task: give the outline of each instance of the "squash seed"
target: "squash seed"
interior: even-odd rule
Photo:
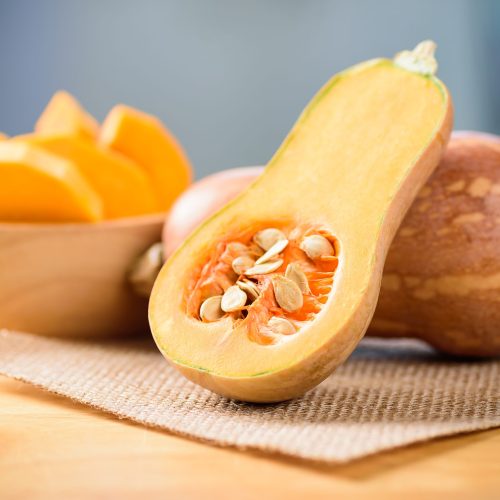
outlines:
[[[266,263],[256,265],[246,270],[244,274],[247,276],[252,276],[266,274],[276,271],[283,263],[283,259],[277,259],[277,260],[265,262]]]
[[[291,280],[297,284],[302,293],[310,293],[311,291],[308,282],[307,276],[299,265],[295,263],[290,263],[287,267],[285,273],[285,277]]]
[[[304,238],[301,243],[300,247],[312,261],[320,258],[322,257],[331,256],[335,255],[334,249],[331,243],[324,237],[320,235],[312,235]]]
[[[253,241],[263,249],[266,251],[270,249],[274,244],[280,240],[287,239],[284,233],[278,229],[274,228],[268,228],[257,232],[253,237]]]
[[[288,239],[281,239],[283,240],[278,240],[275,244],[260,257],[254,262],[258,265],[271,260],[275,257],[279,255],[287,246],[289,242]]]
[[[226,312],[230,312],[242,310],[244,308],[247,301],[247,295],[239,286],[233,285],[227,289],[222,297],[221,302],[221,309]]]
[[[281,308],[288,312],[293,312],[299,310],[303,305],[303,295],[298,285],[294,281],[284,276],[278,275],[273,278],[274,293],[276,301]]]
[[[259,297],[260,293],[260,292],[257,286],[254,282],[248,280],[244,280],[242,281],[237,281],[236,284],[238,286],[246,293],[250,300],[255,300]]]
[[[202,320],[208,322],[212,322],[216,321],[220,319],[224,316],[224,312],[221,307],[221,302],[222,298],[221,294],[216,296],[213,296],[207,299],[201,304],[199,313]]]
[[[234,253],[235,254],[243,254],[247,253],[249,249],[248,248],[245,244],[235,241],[237,242],[232,242],[228,243],[226,247],[229,251]]]
[[[264,254],[264,250],[254,242],[251,242],[247,248],[247,249],[246,253],[254,258],[258,258]]]
[[[268,320],[267,326],[273,333],[278,334],[286,335],[295,334],[296,330],[292,323],[285,318],[273,316]]]
[[[246,255],[242,255],[235,258],[232,262],[232,268],[234,272],[238,275],[242,274],[248,269],[254,266],[256,262],[250,256]]]

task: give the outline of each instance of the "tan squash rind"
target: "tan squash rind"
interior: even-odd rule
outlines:
[[[458,355],[494,356],[500,353],[500,141],[488,137],[458,134],[449,144],[439,166],[419,194],[400,227],[388,253],[379,301],[369,333],[373,335],[419,337],[445,352]]]

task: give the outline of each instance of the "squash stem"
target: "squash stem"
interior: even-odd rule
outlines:
[[[407,70],[427,76],[435,75],[439,66],[434,55],[436,48],[436,43],[431,40],[426,40],[419,43],[413,50],[409,51],[408,50],[400,52],[394,57],[395,64]]]

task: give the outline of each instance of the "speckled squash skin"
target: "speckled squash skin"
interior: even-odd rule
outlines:
[[[470,356],[500,356],[500,138],[479,133],[461,132],[454,135],[439,166],[421,191],[405,218],[392,244],[386,261],[378,305],[369,330],[370,335],[419,337],[442,351],[452,354]]]

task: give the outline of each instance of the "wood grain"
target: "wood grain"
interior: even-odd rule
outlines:
[[[307,464],[286,459],[216,448],[116,419],[65,399],[48,394],[28,385],[0,377],[0,496],[2,500],[22,498],[50,499],[57,498],[161,498],[183,499],[318,498],[367,498],[371,499],[404,498],[447,498],[494,499],[500,490],[500,467],[498,456],[500,445],[500,430],[470,434],[411,447],[371,457],[343,466],[324,466]]]
[[[147,320],[147,299],[137,296],[127,282],[127,274],[134,260],[152,244],[160,240],[164,215],[153,215],[92,224],[0,224],[0,328],[5,328],[55,336],[74,337],[88,337],[121,336],[148,329]]]

